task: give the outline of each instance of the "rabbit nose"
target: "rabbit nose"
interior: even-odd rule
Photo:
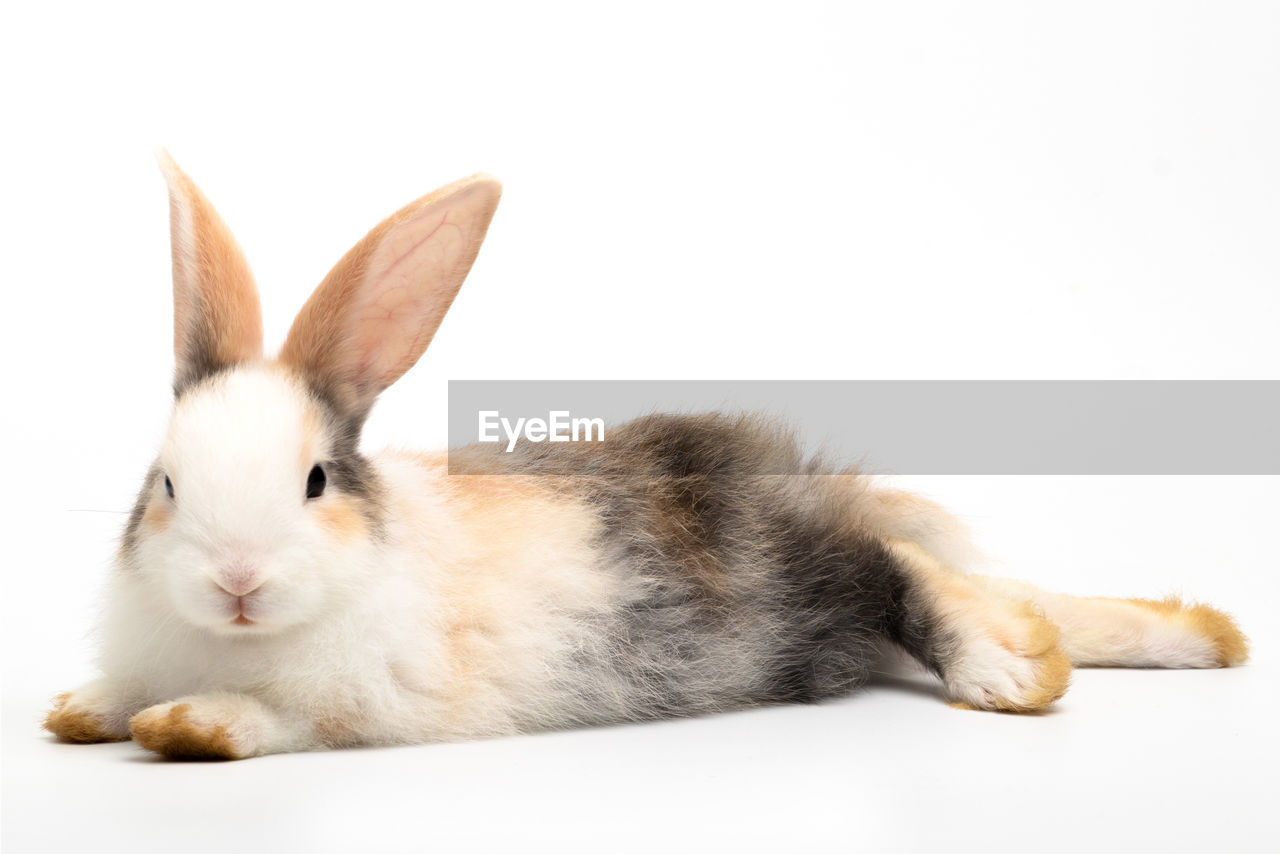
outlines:
[[[234,563],[222,568],[218,573],[215,582],[219,587],[229,594],[238,597],[247,595],[261,586],[263,579],[254,567],[245,563]]]

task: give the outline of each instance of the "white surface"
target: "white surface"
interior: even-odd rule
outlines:
[[[1022,577],[1092,593],[1159,594],[1180,589],[1232,609],[1253,637],[1256,659],[1244,668],[1208,671],[1077,671],[1072,689],[1050,712],[1036,717],[953,711],[927,678],[886,677],[853,698],[816,706],[780,707],[697,719],[436,746],[268,757],[229,764],[166,764],[131,745],[59,745],[35,729],[45,695],[70,685],[79,677],[84,655],[58,633],[75,633],[86,617],[88,598],[52,577],[27,589],[28,602],[59,609],[6,648],[26,663],[6,684],[4,752],[4,851],[98,850],[467,851],[969,851],[1274,851],[1275,710],[1277,698],[1274,559],[1267,532],[1280,511],[1275,478],[1001,478],[932,481],[931,493],[965,506],[1006,555],[1027,561]],[[73,515],[66,576],[87,580],[104,524]]]
[[[93,593],[167,416],[171,342],[166,200],[148,149],[164,143],[213,199],[245,247],[262,286],[269,342],[278,342],[311,287],[364,231],[405,201],[471,171],[493,171],[508,187],[484,252],[424,362],[382,400],[366,432],[367,444],[442,445],[446,378],[1276,378],[1280,299],[1278,10],[1272,4],[851,4],[731,5],[365,4],[357,11],[219,4],[216,10],[123,4],[11,9],[0,57],[6,88],[4,386],[5,497],[3,850],[722,850],[1267,850],[1274,847],[1276,522],[1280,508],[1277,478],[911,478],[973,522],[984,545],[1016,575],[1070,592],[1147,596],[1178,590],[1232,610],[1255,642],[1255,662],[1239,670],[1191,673],[1084,671],[1053,713],[1031,718],[953,712],[930,691],[888,681],[846,701],[685,721],[421,748],[275,757],[228,765],[160,765],[129,745],[80,748],[54,744],[36,729],[45,698],[88,677]]]

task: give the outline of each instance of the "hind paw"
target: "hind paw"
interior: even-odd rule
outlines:
[[[1160,600],[1134,599],[1132,603],[1157,614],[1185,631],[1185,637],[1179,637],[1175,643],[1167,641],[1162,645],[1153,643],[1158,666],[1175,667],[1226,667],[1244,663],[1249,658],[1249,642],[1230,614],[1204,604],[1184,604],[1177,596]]]
[[[944,669],[944,681],[954,705],[961,708],[1018,712],[1040,710],[1062,697],[1068,688],[1071,670],[1070,661],[1059,645],[1059,629],[1026,602],[994,602],[965,616],[955,627],[959,636],[959,647]]]

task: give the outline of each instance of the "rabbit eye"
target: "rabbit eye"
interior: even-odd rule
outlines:
[[[171,480],[169,476],[165,474],[164,483],[165,489],[168,496],[171,500],[175,498],[175,491]]]
[[[327,479],[323,468],[317,464],[310,471],[307,479],[306,488],[306,499],[312,499],[320,497],[323,493],[326,487]]]

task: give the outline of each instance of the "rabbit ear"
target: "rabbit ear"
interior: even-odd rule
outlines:
[[[377,395],[412,367],[426,349],[474,261],[500,197],[501,185],[490,176],[476,175],[447,186],[404,207],[375,228],[339,261],[311,296],[293,324],[280,355],[281,362],[302,372],[322,393],[348,417],[363,419]]]
[[[257,290],[246,260],[223,221],[202,193],[163,149],[156,155],[169,188],[174,301],[175,394],[180,394],[186,387],[226,367],[261,358],[263,349],[261,311]]]

